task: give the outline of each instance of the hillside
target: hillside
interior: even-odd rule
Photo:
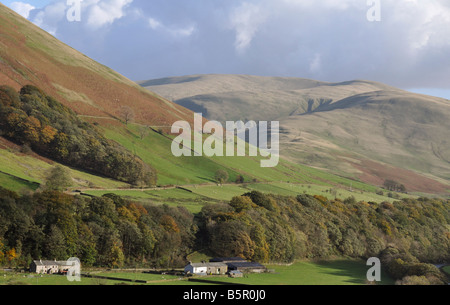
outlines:
[[[141,121],[154,125],[166,125],[176,120],[192,120],[192,116],[189,111],[143,89],[122,75],[98,63],[63,43],[0,3],[0,84],[11,86],[17,91],[25,85],[31,84],[37,86],[49,95],[60,101],[67,106],[75,110],[78,114],[96,116],[119,117],[121,107],[126,106],[132,107],[136,115],[136,120]]]
[[[16,191],[35,190],[44,182],[49,168],[61,162],[69,169],[73,182],[72,189],[94,190],[129,190],[135,187],[133,179],[123,179],[123,174],[115,174],[123,165],[111,166],[112,159],[104,156],[112,152],[107,145],[98,150],[98,143],[116,143],[124,153],[118,155],[123,157],[133,155],[138,163],[143,162],[155,169],[158,179],[157,186],[215,184],[215,172],[221,169],[227,171],[231,183],[241,176],[245,182],[284,182],[317,184],[327,188],[338,187],[346,188],[353,183],[353,187],[373,193],[376,188],[337,176],[282,160],[277,167],[264,169],[260,167],[260,158],[242,157],[223,158],[191,157],[176,158],[170,153],[173,136],[169,132],[172,123],[179,120],[193,121],[193,116],[191,111],[140,87],[135,83],[64,44],[4,6],[0,4],[0,86],[7,89],[4,104],[7,110],[4,115],[6,119],[16,112],[22,120],[4,122],[0,131],[0,185]],[[54,149],[58,143],[41,141],[44,129],[72,136],[66,147],[69,154],[66,159],[57,155]],[[123,106],[128,106],[136,117],[127,123],[121,113]],[[30,85],[37,87],[37,94],[19,96],[22,89]],[[36,142],[29,132],[32,124],[37,134]],[[99,173],[101,161],[110,170]],[[311,81],[305,88],[315,87],[318,83]],[[97,156],[96,161],[88,156]],[[80,148],[93,148],[85,151]]]
[[[338,83],[329,83],[298,78],[265,77],[241,75],[196,75],[139,82],[142,86],[195,111],[202,111],[207,118],[221,121],[242,119],[249,120],[279,120],[282,132],[281,143],[282,156],[292,161],[329,170],[335,173],[342,173],[375,185],[382,185],[385,179],[393,179],[407,186],[408,191],[432,193],[446,193],[450,188],[450,142],[446,139],[450,128],[450,101],[439,98],[412,93],[375,82],[358,80]]]

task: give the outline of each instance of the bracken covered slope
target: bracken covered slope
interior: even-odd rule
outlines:
[[[18,90],[25,85],[30,84],[37,86],[78,113],[84,115],[118,117],[122,106],[130,106],[136,114],[136,120],[149,125],[170,125],[174,122],[181,119],[191,121],[193,117],[190,111],[141,88],[127,78],[100,64],[68,46],[0,3],[0,84],[11,86]]]

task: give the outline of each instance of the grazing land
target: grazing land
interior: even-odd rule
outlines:
[[[363,261],[355,260],[332,260],[319,262],[307,261],[298,262],[291,265],[266,265],[271,272],[258,274],[247,274],[242,278],[231,278],[227,277],[211,276],[204,279],[226,284],[263,285],[366,285],[366,275],[368,268]],[[130,270],[124,271],[100,271],[90,272],[86,272],[99,277],[95,278],[82,277],[80,282],[69,282],[65,276],[57,275],[49,275],[21,274],[6,272],[0,272],[0,285],[10,285],[14,284],[27,285],[115,285],[121,283],[133,285],[204,285],[209,283],[194,282],[188,281],[187,277],[138,271],[134,272]],[[382,273],[382,281],[377,284],[386,285],[394,284],[394,281],[388,276]],[[117,277],[117,281],[112,279]]]

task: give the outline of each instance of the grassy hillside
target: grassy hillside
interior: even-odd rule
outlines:
[[[96,115],[111,117],[119,117],[123,106],[130,106],[135,114],[136,120],[154,124],[167,125],[179,119],[192,120],[192,116],[189,111],[160,97],[153,93],[143,89],[125,77],[68,46],[0,3],[0,84],[10,86],[18,90],[25,85],[30,84],[37,86],[79,114]]]
[[[225,169],[228,173],[230,182],[234,182],[239,175],[247,182],[284,182],[346,188],[353,183],[353,187],[374,192],[377,188],[350,180],[315,169],[282,160],[276,168],[260,168],[260,158],[240,157],[214,158],[198,157],[186,157],[176,158],[171,154],[170,147],[173,136],[167,133],[174,121],[182,120],[193,121],[192,112],[153,93],[146,90],[117,73],[71,48],[4,6],[0,4],[0,84],[13,87],[17,91],[24,86],[31,84],[41,89],[46,95],[51,96],[75,112],[81,121],[87,121],[96,125],[105,137],[116,142],[157,170],[158,174],[158,185],[180,185],[189,186],[202,184],[213,185],[215,172],[220,169]],[[15,190],[27,189],[36,190],[44,181],[49,169],[57,163],[4,139],[0,137],[1,143],[0,156],[2,160],[0,167],[0,181],[3,185]],[[242,92],[251,87],[256,92],[260,86],[264,86],[269,90],[310,90],[313,97],[315,88],[329,85],[325,83],[302,79],[281,79],[260,78],[258,84],[254,85],[254,79],[242,75],[239,79],[219,79],[211,86],[215,88],[220,84],[224,94],[238,85]],[[126,190],[131,188],[128,183],[121,182],[71,168],[73,188],[90,189]],[[232,187],[228,193],[219,194],[217,198],[210,193],[207,200],[224,199],[241,191]],[[129,106],[134,117],[132,122],[124,123],[125,119],[122,115],[122,106]],[[375,85],[361,82],[359,91],[366,91]],[[152,131],[143,135],[139,133],[142,126],[151,126]],[[193,79],[184,79],[174,81],[180,84]],[[203,196],[194,192],[193,198],[184,198],[198,200],[197,196]],[[273,188],[273,191],[285,192],[285,190]],[[293,110],[285,108],[286,113]]]
[[[338,83],[329,83],[297,78],[286,78],[237,75],[195,75],[139,82],[141,85],[195,111],[203,112],[208,118],[221,121],[230,120],[280,120],[281,132],[281,155],[292,162],[310,165],[361,180],[380,187],[386,179],[393,179],[405,185],[409,191],[445,194],[450,190],[450,148],[447,136],[449,129],[450,101],[442,99],[408,92],[379,83],[361,80]]]

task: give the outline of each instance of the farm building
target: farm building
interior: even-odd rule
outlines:
[[[191,263],[185,267],[184,271],[189,274],[208,275],[222,275],[227,273],[228,271],[228,267],[226,264],[218,262],[204,262],[200,263]]]
[[[228,270],[233,271],[237,271],[251,273],[261,273],[266,271],[266,267],[256,262],[250,262],[244,261],[246,262],[235,262],[227,263],[228,269]]]
[[[233,270],[229,272],[229,276],[233,278],[236,278],[243,277],[243,273],[241,271],[235,270]]]
[[[54,261],[42,260],[34,260],[30,265],[30,272],[42,274],[51,274],[62,273],[68,270],[72,267],[73,267],[73,263],[74,262],[70,263],[66,261],[60,261],[52,260]]]
[[[258,273],[266,271],[266,267],[256,262],[249,262],[239,257],[223,257],[221,258],[214,258],[209,261],[212,262],[220,262],[224,263],[228,266],[228,270],[231,271],[238,271],[245,272]]]

